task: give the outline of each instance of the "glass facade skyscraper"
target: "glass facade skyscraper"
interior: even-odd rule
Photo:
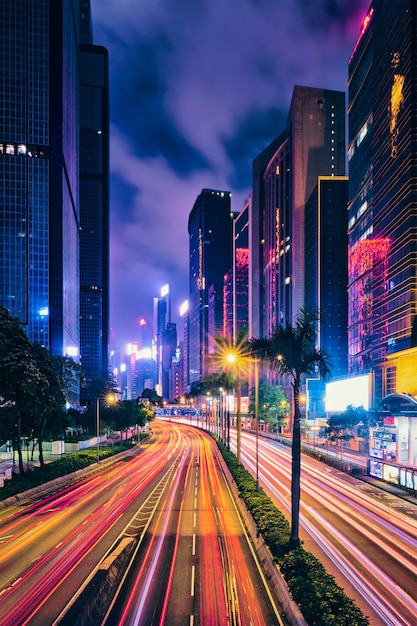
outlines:
[[[190,384],[199,380],[206,372],[206,359],[209,347],[209,316],[212,330],[222,335],[223,323],[223,290],[224,276],[232,267],[232,231],[234,215],[231,213],[230,192],[207,189],[203,189],[197,198],[189,216],[188,227],[190,246],[190,277],[188,331],[188,380]]]
[[[288,322],[293,323],[299,311],[305,304],[305,266],[309,261],[305,256],[305,204],[319,176],[343,176],[345,172],[345,96],[343,92],[295,86],[285,131],[254,161],[253,174],[252,220],[251,224],[253,254],[251,259],[252,271],[253,296],[250,335],[269,337],[277,325]]]
[[[306,204],[305,211],[305,307],[320,310],[320,320],[317,339],[318,347],[324,350],[330,355],[332,363],[332,376],[337,377],[346,375],[348,370],[347,327],[348,304],[347,299],[347,213],[348,177],[323,176],[318,179]]]
[[[251,197],[246,203],[240,214],[235,218],[233,226],[233,337],[235,340],[241,330],[248,330],[249,320],[249,260],[250,248],[249,244],[250,230],[251,204]]]
[[[390,384],[386,377],[390,375],[384,364],[387,356],[417,346],[417,169],[416,165],[417,143],[417,77],[415,47],[417,39],[417,4],[411,0],[397,0],[393,2],[373,0],[349,62],[349,146],[348,150],[350,181],[349,186],[348,233],[349,255],[349,365],[351,373],[375,372],[375,397],[380,398],[395,387],[395,383]]]
[[[30,339],[44,345],[54,353],[79,357],[79,284],[78,261],[79,205],[78,194],[78,90],[79,80],[77,56],[79,41],[78,28],[79,2],[38,0],[16,1],[9,0],[0,3],[0,293],[0,303],[22,321]]]
[[[91,21],[89,11],[89,3],[84,0],[81,4],[80,99],[80,311],[80,343],[81,365],[85,375],[86,385],[82,390],[82,405],[90,401],[90,383],[96,378],[107,377],[108,367],[109,323],[109,110],[108,57],[107,50],[100,46],[92,45]]]

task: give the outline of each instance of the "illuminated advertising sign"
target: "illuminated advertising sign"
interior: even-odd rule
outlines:
[[[333,381],[326,384],[326,396],[325,400],[326,412],[338,412],[345,411],[350,404],[356,407],[362,406],[365,410],[369,410],[371,389],[371,374],[353,377],[337,381]]]

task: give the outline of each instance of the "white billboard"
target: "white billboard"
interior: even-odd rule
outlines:
[[[326,389],[325,406],[328,413],[345,411],[348,405],[352,405],[355,407],[363,406],[364,410],[369,410],[371,402],[371,375],[367,374],[330,382],[326,384]]]

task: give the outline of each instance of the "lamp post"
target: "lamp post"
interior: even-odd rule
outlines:
[[[97,463],[99,463],[100,459],[100,438],[99,440],[100,434],[100,400],[97,396],[96,403],[96,425],[97,447]]]
[[[255,423],[256,433],[255,442],[256,446],[255,451],[255,457],[256,479],[256,490],[259,491],[259,378],[258,359],[256,358],[254,359],[255,371]]]
[[[97,446],[97,464],[100,460],[100,399],[98,396],[96,399],[96,424]],[[113,393],[108,393],[105,397],[105,401],[108,406],[115,403],[117,399],[116,395]]]
[[[237,464],[240,465],[241,463],[241,385],[239,369],[239,365],[238,358],[234,352],[230,352],[232,353],[227,354],[226,359],[229,364],[233,366],[234,371],[236,378],[236,421],[237,443]]]

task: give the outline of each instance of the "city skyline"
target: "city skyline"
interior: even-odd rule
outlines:
[[[141,317],[150,319],[153,299],[165,283],[171,284],[174,322],[179,320],[178,309],[182,301],[188,298],[188,244],[187,221],[195,199],[203,188],[228,189],[232,194],[232,210],[240,213],[251,190],[252,160],[283,130],[294,84],[347,91],[348,58],[360,33],[360,26],[370,5],[370,1],[319,3],[298,3],[290,8],[265,2],[257,5],[213,2],[173,11],[157,4],[141,5],[128,0],[116,6],[113,0],[92,0],[94,42],[109,49],[111,131],[111,263],[110,280],[111,322],[116,344],[135,340],[138,335],[138,322]]]

